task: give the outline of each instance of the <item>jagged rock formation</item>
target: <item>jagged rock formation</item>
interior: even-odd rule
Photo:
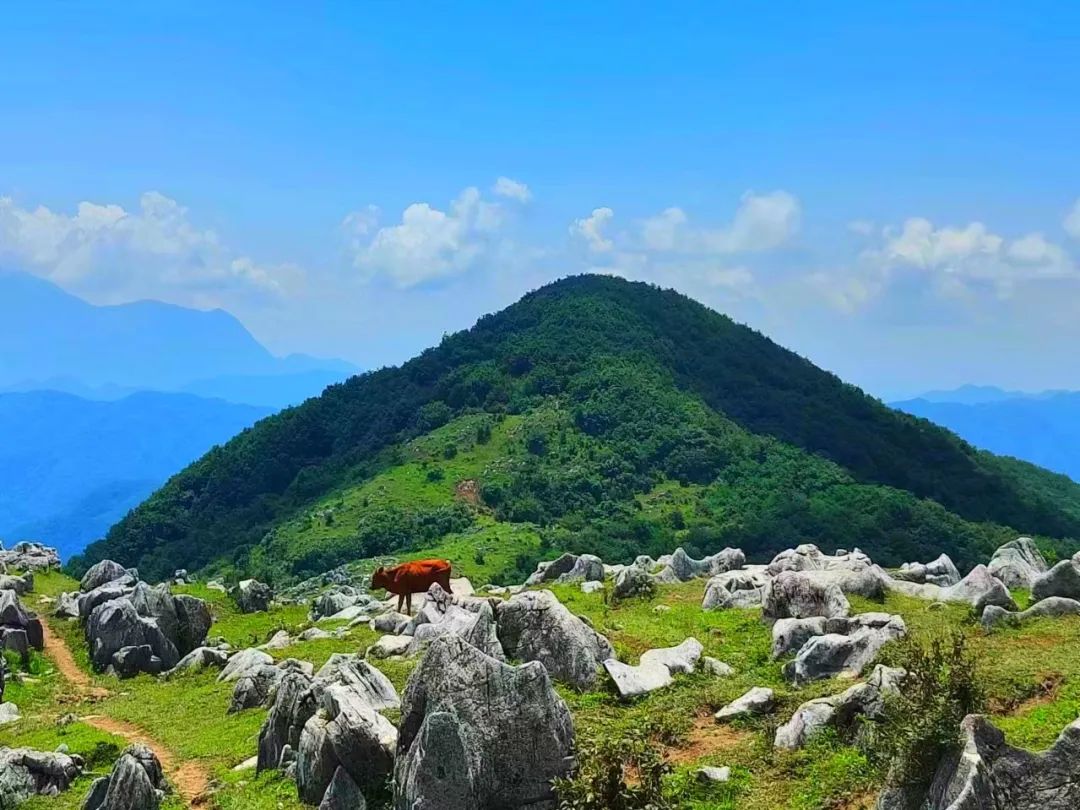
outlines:
[[[774,740],[774,747],[790,749],[801,748],[814,736],[827,728],[834,728],[843,740],[850,742],[854,739],[861,727],[860,722],[880,719],[884,709],[884,695],[897,692],[906,673],[903,669],[886,667],[878,664],[867,682],[855,685],[841,693],[808,701],[799,706],[789,721],[777,729]]]
[[[977,614],[981,614],[986,605],[996,605],[1015,611],[1016,606],[1004,584],[990,573],[986,565],[978,565],[954,586],[942,587],[932,584],[921,584],[890,578],[889,587],[904,594],[931,601],[967,603],[973,607]]]
[[[600,558],[589,554],[578,555],[567,553],[552,561],[538,563],[537,569],[525,582],[526,587],[548,583],[563,583],[579,581],[602,581],[604,577],[604,568]]]
[[[595,684],[599,668],[604,661],[615,656],[610,642],[569,611],[550,591],[532,591],[515,595],[499,606],[496,616],[498,639],[508,659],[526,662],[536,661],[542,664],[552,678],[572,685],[580,689],[589,689]]]
[[[961,722],[962,746],[944,759],[939,765],[926,798],[910,795],[910,791],[890,790],[884,792],[877,805],[879,810],[903,810],[916,805],[929,810],[1070,810],[1080,807],[1080,720],[1075,721],[1064,729],[1051,747],[1039,754],[1012,747],[1006,743],[1004,734],[981,715],[970,715]]]
[[[741,716],[766,714],[772,711],[775,705],[774,693],[772,689],[763,687],[754,687],[735,700],[723,707],[715,713],[714,718],[718,721],[724,721]]]
[[[1047,562],[1033,540],[1028,537],[1020,537],[1015,540],[1005,543],[996,550],[987,567],[991,575],[997,577],[1009,589],[1021,588],[1030,589],[1038,578],[1048,570]]]
[[[4,549],[0,545],[0,570],[6,570],[10,568],[27,572],[43,571],[61,567],[61,561],[58,551],[54,548],[35,542],[21,542],[9,549]]]
[[[551,687],[547,670],[536,661],[515,667],[499,662],[456,637],[446,636],[435,639],[411,677],[404,696],[395,770],[396,810],[496,810],[507,807],[548,810],[555,805],[551,781],[569,772],[574,734],[569,710]]]
[[[82,772],[84,764],[80,757],[57,752],[42,752],[25,748],[0,747],[0,808],[14,808],[34,795],[55,796],[69,788],[71,784]]]
[[[1033,599],[1040,600],[1055,596],[1080,600],[1080,551],[1070,559],[1060,561],[1047,571],[1035,578],[1031,585],[1031,591]]]
[[[999,624],[1018,625],[1036,617],[1049,616],[1080,615],[1080,601],[1063,597],[1052,596],[1039,601],[1024,611],[1014,612],[1009,611],[995,605],[989,605],[984,609],[981,619],[981,623],[984,628],[989,629]]]
[[[1,590],[0,595],[0,647],[17,652],[25,663],[29,658],[30,649],[44,650],[44,636],[41,621],[35,613],[27,610],[20,601],[14,590]]]
[[[762,616],[767,620],[790,618],[800,619],[816,616],[831,618],[849,616],[850,604],[838,585],[821,581],[793,570],[785,569],[766,582],[762,594]]]
[[[653,649],[642,653],[638,666],[631,666],[610,658],[603,662],[604,667],[614,683],[621,697],[626,698],[636,697],[667,686],[673,682],[673,675],[677,673],[692,673],[695,669],[703,651],[703,646],[695,638],[689,638],[676,647]]]
[[[795,684],[804,684],[811,681],[840,675],[857,676],[875,659],[882,646],[907,634],[906,625],[901,617],[882,613],[867,613],[848,618],[838,618],[827,620],[824,635],[813,636],[802,645],[794,659],[784,666],[784,676]]]
[[[959,572],[950,557],[943,553],[937,559],[925,564],[916,562],[903,564],[899,570],[894,575],[895,579],[911,582],[917,584],[932,584],[941,587],[947,587],[957,584],[961,578]]]
[[[241,612],[250,613],[268,610],[273,596],[273,592],[269,585],[254,579],[246,579],[229,591]]]
[[[83,805],[83,810],[157,810],[168,787],[164,777],[161,764],[152,750],[143,745],[137,744],[128,747],[116,762],[110,775],[94,780]]]

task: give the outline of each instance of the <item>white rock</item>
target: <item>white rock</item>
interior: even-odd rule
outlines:
[[[397,656],[404,655],[409,648],[412,641],[410,636],[385,635],[378,639],[375,644],[371,645],[366,652],[366,657],[370,658],[379,659]]]
[[[0,705],[0,725],[5,725],[19,720],[21,716],[16,704],[9,702],[5,702]]]
[[[717,711],[714,716],[716,720],[722,721],[741,716],[766,714],[774,708],[775,702],[774,693],[771,688],[759,687],[753,687],[743,695]]]
[[[621,697],[626,698],[636,697],[671,685],[673,681],[671,673],[667,667],[658,663],[648,665],[630,666],[612,658],[604,661],[603,665],[618,690]]]
[[[706,656],[701,659],[702,669],[705,673],[718,677],[729,677],[734,675],[734,669],[728,664],[712,657]]]
[[[730,780],[731,771],[729,766],[718,767],[710,766],[706,766],[696,770],[695,775],[698,782],[706,783],[726,782]]]
[[[581,583],[580,588],[583,593],[589,594],[603,591],[604,587],[603,583],[599,581],[586,581]]]

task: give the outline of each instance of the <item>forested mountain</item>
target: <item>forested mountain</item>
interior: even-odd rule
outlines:
[[[974,445],[989,451],[1022,459],[1069,476],[1076,481],[1080,481],[1080,392],[1048,392],[1040,395],[1019,395],[1015,397],[970,403],[960,402],[929,401],[923,398],[894,403],[893,407],[930,420],[956,433]]]
[[[950,552],[962,567],[984,557],[1002,540],[1020,531],[1055,538],[1080,537],[1080,486],[1030,465],[984,453],[930,422],[896,412],[757,333],[675,292],[603,276],[579,276],[548,285],[407,362],[332,386],[320,397],[265,420],[178,474],[72,564],[75,569],[110,556],[156,577],[178,566],[234,566],[262,576],[281,578],[317,572],[348,559],[419,549],[504,555],[507,570],[530,567],[535,556],[561,548],[589,550],[612,560],[663,551],[680,542],[700,554],[730,544],[759,557],[806,540],[827,548],[861,546],[885,564]]]
[[[269,409],[238,405],[181,394],[140,393],[115,402],[90,401],[58,392],[37,392],[21,394],[0,394],[0,537],[6,540],[37,539],[59,548],[65,557],[83,549],[87,543],[103,536],[109,527],[174,474],[216,444],[225,441],[269,413]]]

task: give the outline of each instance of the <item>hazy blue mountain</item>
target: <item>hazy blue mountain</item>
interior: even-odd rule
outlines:
[[[972,444],[997,454],[1013,456],[1067,475],[1080,482],[1080,392],[1049,392],[1041,394],[970,403],[956,402],[936,402],[923,398],[892,403],[895,408],[927,419],[951,430]]]
[[[60,548],[65,558],[82,549],[171,476],[215,445],[224,442],[273,410],[183,394],[143,392],[113,402],[91,401],[60,392],[38,392],[0,395],[0,536],[8,542],[25,538],[39,539]]]
[[[1072,392],[1061,390],[1052,390],[1037,392],[1028,392],[1007,390],[994,386],[973,385],[969,384],[954,389],[929,391],[911,399],[939,403],[952,403],[968,405],[984,404],[1017,399],[1044,399]]]
[[[235,317],[221,310],[200,311],[149,300],[113,306],[94,306],[33,275],[0,271],[0,391],[59,390],[93,398],[112,399],[135,390],[179,391],[198,381],[235,377],[259,377],[307,375],[322,371],[320,381],[333,371],[335,382],[355,370],[347,362],[294,355],[279,359],[264,348]],[[285,392],[297,390],[297,379],[281,379]],[[273,396],[274,403],[289,399],[292,394]],[[321,388],[304,393],[308,396],[319,393]]]

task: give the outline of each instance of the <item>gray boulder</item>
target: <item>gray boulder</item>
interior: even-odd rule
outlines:
[[[128,597],[139,615],[154,620],[160,630],[172,643],[180,655],[185,655],[204,641],[212,623],[212,617],[208,605],[202,600],[189,595],[174,596],[165,582],[152,587],[143,582],[138,582]]]
[[[872,562],[870,558],[857,549],[851,552],[839,551],[833,555],[825,555],[815,544],[803,544],[793,549],[785,550],[774,557],[767,568],[769,574],[774,576],[784,572],[835,570],[862,570],[871,566]]]
[[[1002,732],[981,715],[968,715],[961,724],[962,743],[960,749],[945,758],[939,765],[928,794],[920,805],[928,810],[984,810],[1001,808],[1011,810],[1072,810],[1080,806],[1080,720],[1075,721],[1064,729],[1051,747],[1039,754],[1008,746]],[[878,808],[896,807],[879,801]]]
[[[838,585],[786,570],[767,581],[762,594],[762,616],[767,620],[787,618],[806,618],[816,616],[830,617],[847,616],[850,612],[850,604]]]
[[[32,591],[34,586],[34,578],[32,572],[28,571],[20,576],[4,574],[0,574],[0,590],[9,590],[13,591],[18,595],[24,595]]]
[[[1069,559],[1060,561],[1047,571],[1034,579],[1031,586],[1032,599],[1039,600],[1054,596],[1080,600],[1080,552]]]
[[[162,666],[161,659],[154,655],[152,648],[147,644],[123,647],[113,654],[107,671],[121,678],[129,678],[141,673],[157,674],[161,672]]]
[[[1028,537],[1020,537],[1015,540],[1005,543],[996,550],[987,567],[991,575],[997,577],[1008,589],[1030,589],[1038,578],[1048,570],[1049,566],[1034,541]]]
[[[153,656],[160,659],[160,669],[172,669],[180,659],[175,646],[162,632],[155,621],[141,617],[127,598],[111,600],[96,607],[88,619],[85,631],[91,654],[91,660],[95,668],[100,671],[111,665],[114,654],[126,647],[149,646]]]
[[[826,618],[819,616],[802,619],[787,618],[777,620],[772,627],[772,658],[777,659],[790,652],[798,651],[811,637],[825,634]]]
[[[614,683],[621,697],[626,698],[636,697],[667,686],[673,682],[673,675],[680,673],[688,674],[695,671],[703,650],[702,644],[693,638],[688,638],[678,646],[667,648],[651,649],[642,654],[638,666],[629,666],[611,658],[603,662],[604,667]]]
[[[536,570],[525,582],[526,586],[531,586],[554,582],[561,583],[587,581],[602,581],[604,577],[604,570],[602,561],[596,556],[588,554],[579,555],[567,553],[554,560],[539,563]]]
[[[799,650],[794,659],[784,666],[784,676],[794,683],[804,684],[814,680],[842,675],[857,676],[871,663],[885,644],[906,634],[906,627],[901,617],[884,614],[863,614],[848,620],[838,619],[827,621],[826,634],[810,638]]]
[[[358,700],[375,711],[400,708],[400,699],[391,681],[379,670],[357,655],[334,653],[319,671],[316,677],[327,684],[346,687],[352,699]],[[338,701],[342,699],[341,694],[336,692]]]
[[[395,611],[390,611],[370,619],[370,627],[374,632],[387,633],[397,635],[402,633],[410,622],[410,617]]]
[[[636,565],[624,567],[616,576],[612,588],[612,598],[616,600],[649,595],[654,591],[655,583],[647,570]]]
[[[92,591],[105,584],[119,580],[134,585],[134,578],[129,571],[119,564],[111,560],[103,560],[89,567],[80,582],[80,590],[84,593]]]
[[[444,635],[457,635],[488,654],[500,660],[506,658],[497,634],[495,618],[491,603],[484,599],[456,600],[440,588],[437,584],[433,584],[420,610],[403,632],[413,637],[407,650],[407,654],[418,654],[435,638]]]
[[[702,604],[702,610],[713,610],[735,608],[756,608],[761,606],[763,588],[768,579],[764,572],[756,570],[736,570],[714,576],[708,581]]]
[[[942,553],[937,559],[928,563],[905,563],[894,575],[896,579],[921,584],[932,584],[941,587],[947,587],[957,584],[961,579],[958,569],[948,555]]]
[[[657,562],[663,566],[663,570],[656,575],[666,581],[665,571],[670,571],[674,578],[682,582],[696,578],[713,576],[742,567],[746,563],[745,555],[741,550],[728,548],[699,560],[692,559],[680,546],[670,555],[661,558]]]
[[[499,810],[510,807],[550,810],[556,806],[551,780],[568,774],[572,763],[573,730],[570,712],[552,688],[546,668],[535,662],[515,667],[498,662],[455,636],[436,638],[410,679],[404,696],[395,770],[395,810]]]
[[[498,639],[508,658],[525,662],[538,661],[544,666],[551,677],[580,689],[588,689],[594,685],[602,662],[615,657],[610,642],[573,614],[549,591],[532,591],[518,594],[499,606],[496,618]]]
[[[16,544],[12,549],[6,550],[0,547],[0,567],[30,572],[35,571],[42,571],[60,567],[61,563],[60,555],[56,549],[36,542],[23,541]]]
[[[898,691],[906,672],[902,669],[878,665],[866,683],[858,684],[836,695],[814,699],[800,705],[789,721],[777,729],[773,745],[778,748],[791,749],[801,748],[814,736],[828,728],[834,728],[842,740],[852,743],[862,727],[861,722],[879,720],[884,711],[884,695]]]
[[[162,767],[155,754],[147,746],[136,744],[127,748],[116,762],[110,775],[94,782],[83,805],[83,810],[157,810],[168,787],[163,775]]]
[[[735,700],[723,707],[714,714],[714,718],[718,721],[725,721],[742,716],[767,714],[772,711],[775,706],[775,697],[772,689],[763,687],[754,687]]]
[[[53,797],[68,789],[73,781],[82,773],[84,763],[81,758],[57,752],[42,752],[25,748],[0,747],[0,808],[14,808],[35,795]]]
[[[338,765],[317,809],[319,810],[366,810],[367,805],[364,796],[346,769]]]
[[[290,751],[295,751],[299,745],[300,736],[307,722],[315,713],[318,707],[318,690],[313,688],[313,678],[298,669],[285,672],[278,685],[271,708],[260,730],[258,745],[257,772],[281,768],[283,755]]]
[[[208,668],[224,668],[229,660],[229,653],[223,649],[203,646],[193,650],[178,661],[175,667],[164,674],[168,678],[187,672],[198,672]]]
[[[1016,626],[1037,617],[1048,616],[1080,615],[1080,601],[1063,597],[1052,596],[1044,599],[1036,603],[1026,610],[1017,612],[1008,611],[996,605],[989,605],[984,609],[981,619],[981,623],[985,629],[990,629],[1000,624]]]
[[[81,594],[77,597],[79,617],[86,620],[98,606],[117,599],[127,599],[133,591],[134,583],[127,580],[116,580],[107,582],[92,590]]]
[[[264,664],[256,668],[248,671],[236,681],[229,707],[227,713],[232,714],[243,710],[267,705],[272,698],[273,694],[284,675],[284,671],[276,665]]]
[[[995,604],[1010,610],[1016,610],[1016,606],[1008,590],[1000,580],[990,574],[986,566],[978,565],[956,585],[941,587],[930,583],[918,584],[890,577],[885,581],[888,588],[910,596],[937,602],[956,602],[970,604],[980,615],[987,604]]]
[[[273,597],[273,592],[269,585],[254,579],[248,579],[240,582],[230,592],[238,607],[242,613],[250,613],[268,610]]]
[[[263,665],[273,665],[274,659],[267,652],[254,648],[248,648],[232,655],[228,660],[218,678],[218,682],[230,682],[238,680],[245,675]]]

